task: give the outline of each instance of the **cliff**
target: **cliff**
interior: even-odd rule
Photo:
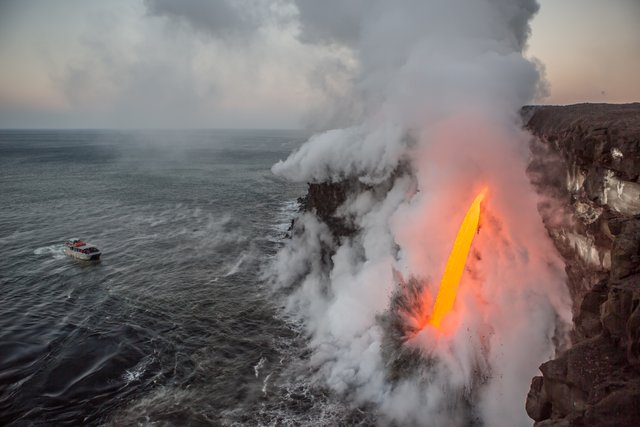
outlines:
[[[571,347],[540,367],[542,375],[533,379],[526,405],[528,414],[536,421],[535,426],[640,426],[640,104],[615,105],[595,104],[582,104],[563,107],[525,107],[525,117],[530,117],[526,126],[535,137],[532,143],[533,158],[528,171],[533,183],[549,199],[539,207],[549,233],[565,261],[569,288],[574,304],[574,327]]]

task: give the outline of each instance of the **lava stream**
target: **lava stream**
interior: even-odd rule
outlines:
[[[476,197],[469,208],[460,227],[454,243],[453,248],[447,262],[435,302],[432,314],[429,320],[429,324],[437,328],[439,327],[444,316],[452,310],[456,296],[458,285],[462,276],[470,248],[478,227],[480,212],[480,205],[485,196],[487,190],[485,187]]]

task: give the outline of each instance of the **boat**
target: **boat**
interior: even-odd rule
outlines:
[[[99,259],[101,255],[101,251],[95,246],[87,243],[81,240],[82,239],[73,238],[66,241],[64,250],[65,254],[81,260],[88,261],[95,261]]]

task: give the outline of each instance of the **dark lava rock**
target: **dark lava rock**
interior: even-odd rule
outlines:
[[[585,294],[575,319],[575,323],[577,336],[581,339],[587,339],[599,335],[602,331],[602,325],[600,321],[600,308],[607,298],[608,290],[606,281],[601,281]]]
[[[299,199],[301,211],[314,213],[318,219],[325,223],[335,238],[350,237],[356,233],[357,229],[347,216],[341,213],[340,209],[350,197],[355,197],[367,191],[371,192],[380,199],[392,188],[395,183],[396,179],[411,173],[410,164],[402,161],[388,179],[377,184],[365,184],[355,177],[337,182],[308,183],[307,195]]]
[[[337,210],[347,199],[350,194],[357,194],[365,190],[365,186],[355,179],[351,179],[335,183],[312,183],[308,184],[308,188],[307,195],[300,200],[302,209],[307,212],[314,212],[318,218],[327,224],[329,228],[336,237],[349,236],[355,233],[355,228],[344,219],[337,214]]]
[[[526,406],[526,410],[529,416],[536,421],[544,420],[550,418],[551,414],[551,402],[544,387],[543,377],[537,376],[533,378],[530,390],[527,397]]]
[[[613,196],[620,196],[624,185],[636,190],[640,179],[640,103],[623,105],[585,104],[562,107],[526,107],[522,117],[528,117],[527,127],[536,137],[532,143],[533,158],[528,171],[534,186],[551,200],[538,207],[549,233],[565,261],[570,293],[574,301],[574,329],[572,346],[541,366],[542,377],[534,377],[526,403],[527,412],[537,427],[570,426],[640,426],[640,213],[637,209],[640,197],[631,190],[618,200],[611,200],[606,191],[612,176],[616,181]]]
[[[640,425],[640,384],[635,382],[622,389],[616,390],[610,393],[596,404],[587,409],[583,420],[585,426],[636,426]]]
[[[611,273],[612,279],[621,279],[636,274],[640,274],[640,220],[627,221],[623,224],[620,232],[613,245],[612,252],[612,269]]]
[[[595,171],[599,168],[613,169],[620,173],[625,180],[636,181],[640,175],[637,160],[640,156],[640,147],[637,142],[640,135],[640,102],[630,104],[580,104],[565,106],[551,106],[527,107],[534,112],[526,125],[534,134],[552,144],[568,158],[574,158],[579,165]],[[621,159],[610,155],[614,148],[625,154]]]

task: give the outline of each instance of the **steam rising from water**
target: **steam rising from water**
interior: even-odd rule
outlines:
[[[355,177],[371,188],[349,197],[338,213],[358,230],[354,236],[335,240],[327,226],[310,213],[299,216],[292,240],[281,250],[274,264],[274,282],[291,290],[287,310],[305,323],[313,352],[309,363],[317,369],[318,380],[352,399],[355,404],[375,403],[383,420],[410,425],[466,425],[470,423],[497,426],[531,425],[523,407],[527,391],[538,365],[553,355],[556,343],[562,341],[571,314],[562,265],[547,236],[536,209],[537,200],[525,174],[527,135],[521,131],[518,110],[535,96],[539,78],[535,65],[523,57],[531,17],[538,10],[535,0],[434,1],[368,2],[356,13],[340,1],[332,6],[332,14],[348,21],[339,29],[329,25],[309,2],[299,2],[302,31],[310,38],[343,42],[356,50],[362,68],[352,90],[367,112],[359,125],[315,135],[298,151],[272,168],[275,173],[297,181],[335,181]],[[429,310],[456,232],[470,200],[485,186],[491,188],[453,312],[443,323],[443,331],[412,329],[411,317]]]

